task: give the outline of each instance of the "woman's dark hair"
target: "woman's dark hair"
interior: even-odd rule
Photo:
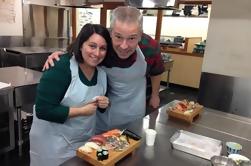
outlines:
[[[72,44],[71,43],[67,49],[71,56],[74,55],[76,60],[78,63],[82,63],[84,62],[81,51],[80,51],[82,44],[86,41],[94,34],[98,34],[104,38],[107,44],[107,52],[106,54],[108,55],[112,47],[111,44],[111,38],[109,32],[106,28],[101,25],[97,24],[92,24],[88,23],[83,26],[76,39]]]

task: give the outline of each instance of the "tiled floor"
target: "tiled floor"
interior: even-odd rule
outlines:
[[[199,91],[198,89],[190,88],[176,85],[172,84],[170,84],[168,88],[165,89],[160,92],[160,106],[161,106],[174,100],[181,100],[185,99],[190,100],[197,101],[197,98]],[[161,90],[163,87],[165,86],[161,86]]]
[[[176,85],[170,84],[168,88],[167,88],[164,86],[161,87],[160,96],[160,106],[162,106],[167,103],[171,101],[176,99],[180,100],[185,99],[196,101],[197,99],[198,91],[199,90],[190,88],[178,86]],[[0,166],[29,166],[29,147],[28,143],[25,143],[23,151],[23,155],[22,157],[18,157],[18,153],[17,149],[14,150],[4,155],[0,155]],[[154,111],[149,108],[147,110],[148,113],[152,111]]]

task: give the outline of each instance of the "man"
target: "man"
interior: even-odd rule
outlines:
[[[149,102],[149,105],[156,109],[159,105],[160,100],[159,97],[159,91],[162,71],[164,71],[163,63],[161,56],[159,44],[149,36],[143,33],[143,16],[137,8],[126,6],[118,7],[112,11],[111,19],[110,34],[111,35],[114,52],[113,54],[108,56],[102,63],[103,67],[107,74],[108,78],[108,84],[107,95],[112,105],[103,113],[97,112],[97,132],[100,132],[128,123],[145,116],[146,106],[146,77],[150,77],[152,90]],[[57,57],[58,53],[54,53],[53,57]],[[48,64],[44,66],[47,68]]]

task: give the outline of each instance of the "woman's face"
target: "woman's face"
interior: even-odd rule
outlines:
[[[81,48],[82,56],[84,60],[84,64],[86,64],[92,67],[95,67],[105,58],[107,50],[107,44],[104,38],[98,34],[95,33],[91,36],[90,36],[88,40],[83,43]]]

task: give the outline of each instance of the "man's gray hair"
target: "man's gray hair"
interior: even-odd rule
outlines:
[[[117,21],[129,23],[138,23],[139,25],[140,30],[143,31],[143,16],[140,11],[140,10],[134,7],[130,6],[121,6],[114,9],[113,10],[111,16],[110,28],[113,29],[115,22]]]

